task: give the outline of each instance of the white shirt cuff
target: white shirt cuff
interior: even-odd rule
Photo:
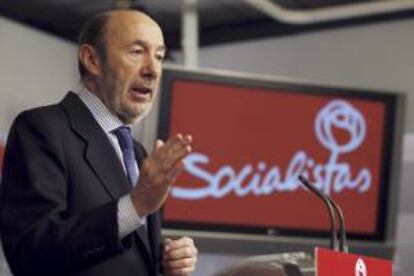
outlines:
[[[137,214],[131,200],[130,195],[123,196],[118,202],[117,209],[118,233],[119,238],[122,239],[134,231],[141,226],[146,225],[146,218]]]

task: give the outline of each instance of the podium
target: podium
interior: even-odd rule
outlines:
[[[375,275],[388,276],[392,276],[392,262],[387,260],[353,254],[339,252],[321,248],[315,248],[315,276],[329,276],[333,275],[340,276],[346,276],[350,275],[361,276]]]
[[[250,257],[240,264],[224,270],[216,274],[216,276],[248,276],[252,275],[257,276],[327,276],[369,276],[371,275],[392,276],[392,261],[364,256],[356,254],[344,253],[328,249],[316,247],[313,254],[302,252],[286,253],[265,255]]]

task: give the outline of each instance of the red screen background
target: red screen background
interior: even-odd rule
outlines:
[[[382,151],[385,104],[379,101],[372,101],[350,96],[340,98],[327,94],[292,93],[285,90],[252,88],[223,84],[178,80],[173,83],[171,94],[170,117],[170,136],[177,133],[190,133],[194,139],[194,151],[208,155],[210,162],[202,167],[213,175],[222,166],[231,165],[237,174],[247,163],[255,165],[260,161],[265,161],[268,167],[278,165],[283,179],[290,160],[298,150],[303,150],[317,163],[326,164],[331,152],[323,146],[317,138],[314,128],[315,117],[326,104],[335,99],[344,99],[363,114],[366,125],[366,136],[360,146],[352,152],[339,155],[338,162],[350,163],[353,178],[363,168],[369,168],[372,177],[370,189],[365,193],[359,193],[355,190],[346,190],[338,194],[332,193],[332,198],[342,207],[346,220],[347,231],[355,233],[375,233],[377,224],[380,172]],[[239,225],[324,231],[329,229],[327,212],[322,202],[303,188],[292,192],[278,192],[267,195],[258,196],[250,194],[244,197],[239,197],[233,192],[222,198],[207,198],[196,200],[183,200],[169,196],[164,207],[164,217],[165,221],[194,222],[227,225]],[[177,180],[175,187],[206,187],[206,183],[185,172]],[[347,134],[339,131],[334,134],[346,142]]]

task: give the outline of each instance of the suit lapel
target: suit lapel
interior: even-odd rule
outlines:
[[[121,164],[107,136],[95,120],[90,112],[75,93],[69,92],[68,94],[61,103],[65,110],[69,119],[72,128],[86,143],[85,159],[98,177],[110,196],[115,200],[128,193],[131,188],[126,177]]]
[[[87,108],[75,93],[69,92],[61,103],[69,119],[72,129],[85,141],[86,145],[85,158],[113,200],[116,200],[130,192],[132,187],[129,183],[119,159],[108,138]],[[140,246],[144,249],[149,260],[155,264],[158,249],[156,239],[157,234],[152,232],[160,231],[154,225],[153,215],[147,218],[148,234],[144,227],[140,227],[136,232]],[[138,166],[141,167],[146,155],[144,148],[139,143],[134,143],[134,149]]]

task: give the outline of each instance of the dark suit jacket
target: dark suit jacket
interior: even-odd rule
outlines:
[[[149,216],[147,220],[148,237],[142,227],[121,241],[118,237],[117,212],[117,200],[128,193],[131,189],[119,159],[106,135],[94,119],[88,109],[74,93],[69,92],[61,103],[24,112],[17,117],[11,129],[6,148],[0,197],[0,230],[6,256],[14,275],[126,275],[156,275],[159,270],[160,219],[158,213]],[[135,147],[139,167],[146,156],[144,148],[136,142]]]

